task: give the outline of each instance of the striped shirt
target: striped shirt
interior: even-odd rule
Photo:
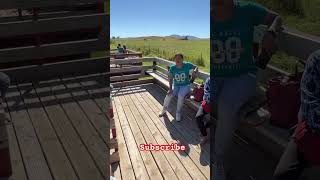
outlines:
[[[305,70],[301,81],[301,113],[302,117],[307,123],[310,128],[317,131],[320,131],[320,50],[318,50],[310,55],[306,64]]]

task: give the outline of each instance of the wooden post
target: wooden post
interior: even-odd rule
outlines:
[[[154,58],[153,63],[153,71],[155,72],[157,70],[156,65],[157,67],[157,62]]]
[[[0,112],[1,113],[0,116],[0,178],[5,177],[10,177],[12,173],[11,161],[10,156],[9,146],[8,139],[8,135],[5,122],[5,114],[2,112]]]

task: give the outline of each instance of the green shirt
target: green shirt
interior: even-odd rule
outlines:
[[[213,60],[213,66],[211,66],[211,71],[214,77],[226,77],[235,76],[251,72],[255,72],[257,69],[253,56],[252,46],[253,44],[253,35],[255,26],[263,23],[265,18],[267,14],[267,9],[255,3],[239,1],[235,1],[234,12],[233,17],[229,20],[225,22],[215,22],[211,23],[211,38],[212,50],[211,57]]]
[[[183,62],[183,66],[181,68],[177,68],[175,65],[171,65],[169,71],[172,75],[174,80],[173,83],[174,86],[181,86],[190,84],[190,80],[191,80],[190,76],[194,66],[192,63],[187,62]]]

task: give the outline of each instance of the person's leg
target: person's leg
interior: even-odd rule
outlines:
[[[302,161],[301,155],[299,155],[297,148],[297,146],[293,139],[288,143],[288,144],[286,149],[281,157],[279,162],[274,173],[274,176],[275,180],[298,180],[302,173],[305,165]]]
[[[167,111],[171,101],[173,97],[177,95],[179,91],[180,88],[178,87],[173,87],[173,90],[171,94],[167,94],[164,100],[163,107],[162,111],[159,113],[159,115],[160,117],[164,115]]]
[[[189,94],[190,90],[190,85],[185,85],[187,86],[181,86],[179,87],[178,96],[177,105],[176,118],[175,116],[176,121],[181,121],[181,111],[184,104],[184,101],[187,94]]]
[[[9,86],[10,84],[10,80],[9,76],[8,76],[4,73],[0,72],[0,85],[1,97],[1,101],[4,101],[5,99],[6,94]]]
[[[215,145],[214,150],[216,166],[217,170],[214,174],[218,179],[223,179],[224,173],[223,166],[225,157],[225,153],[228,149],[232,142],[233,134],[238,125],[239,121],[238,113],[242,105],[250,99],[255,92],[256,86],[256,80],[248,75],[243,75],[239,77],[225,79],[218,98],[217,115],[217,125],[215,135]]]
[[[200,106],[196,115],[196,120],[197,124],[202,136],[207,136],[206,128],[204,123],[203,120],[204,117],[206,113],[204,111],[201,105]]]

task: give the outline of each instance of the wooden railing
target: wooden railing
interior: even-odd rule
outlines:
[[[1,71],[7,73],[11,78],[17,81],[23,81],[42,80],[48,78],[54,78],[62,75],[66,75],[96,73],[104,73],[109,71],[109,57],[91,58],[90,53],[97,51],[106,51],[109,47],[109,12],[106,11],[107,0],[67,0],[63,1],[59,0],[46,1],[30,0],[5,0],[1,2],[0,11],[11,12],[10,16],[0,16],[0,67]],[[12,9],[19,11],[24,8],[23,13],[15,14]]]
[[[65,0],[67,1],[54,0],[50,1],[4,0],[1,4],[1,9],[9,9],[30,8],[31,14],[14,17],[0,17],[0,65],[11,63],[17,64],[28,61],[38,61],[37,64],[41,64],[41,60],[47,60],[51,58],[64,57],[80,54],[90,54],[91,52],[104,50],[108,47],[109,35],[109,13],[104,11],[103,0]],[[61,12],[57,7],[62,8],[66,8],[66,11]],[[62,59],[65,61],[69,59]]]

